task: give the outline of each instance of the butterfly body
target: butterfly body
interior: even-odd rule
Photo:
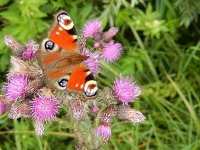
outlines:
[[[52,26],[49,32],[48,37],[43,40],[40,45],[40,48],[38,52],[38,56],[39,64],[43,71],[44,79],[46,86],[52,89],[63,90],[68,90],[81,93],[87,97],[93,97],[97,95],[97,84],[95,79],[93,75],[83,61],[87,59],[87,56],[81,55],[78,51],[77,34],[73,22],[70,17],[65,11],[61,10],[55,16],[55,21]]]

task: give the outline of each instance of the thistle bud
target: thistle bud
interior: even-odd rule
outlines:
[[[120,105],[122,106],[118,106],[117,111],[117,117],[118,115],[119,119],[124,120],[128,120],[132,122],[133,124],[133,125],[143,122],[146,118],[141,112],[134,109],[132,109],[128,106]]]

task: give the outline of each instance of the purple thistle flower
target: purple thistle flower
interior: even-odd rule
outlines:
[[[29,40],[26,45],[26,47],[27,47],[31,48],[35,53],[39,48],[39,44],[33,40]]]
[[[33,114],[33,117],[35,121],[50,121],[55,118],[56,115],[58,111],[58,102],[57,100],[50,97],[44,97],[40,96],[36,98],[35,98],[32,103],[31,106],[31,110]]]
[[[141,88],[133,82],[132,83],[132,79],[130,77],[126,77],[126,79],[124,79],[121,75],[120,78],[116,78],[114,82],[114,93],[113,93],[115,98],[116,98],[120,101],[125,105],[127,105],[129,104],[127,103],[132,101],[141,94]]]
[[[102,137],[104,141],[106,141],[110,138],[111,134],[111,129],[109,125],[105,124],[102,124],[97,128],[96,133],[97,138],[98,137]]]
[[[100,31],[101,23],[101,21],[99,20],[91,20],[93,21],[88,21],[84,26],[82,32],[85,37],[93,37],[94,35],[95,34]]]
[[[86,50],[85,50],[80,54],[87,56],[89,56],[87,57],[89,58],[84,61],[88,67],[89,67],[91,72],[95,74],[99,72],[100,68],[99,67],[100,61],[100,57],[98,53],[94,52],[95,53],[90,53]]]
[[[106,44],[105,45],[102,52],[102,59],[103,57],[106,61],[111,63],[112,62],[117,60],[120,56],[122,52],[122,45],[119,43],[114,43],[113,41],[111,42],[110,42]]]
[[[0,115],[2,115],[4,113],[5,109],[4,103],[0,100]]]
[[[75,119],[80,120],[84,117],[84,112],[83,107],[79,101],[77,100],[73,101],[70,102],[70,107],[72,111],[72,114]]]
[[[4,86],[5,99],[8,101],[15,100],[16,100],[21,97],[25,96],[25,91],[28,84],[28,77],[25,75],[16,74],[12,74],[7,77],[8,81]]]
[[[36,53],[32,50],[32,49],[28,48],[24,50],[22,54],[22,56],[24,59],[31,60],[34,58]]]
[[[44,133],[45,128],[44,127],[44,123],[39,121],[35,121],[37,122],[34,122],[35,126],[35,131],[38,136],[41,137]]]
[[[25,47],[25,49],[22,54],[22,56],[24,59],[31,60],[35,57],[36,53],[36,52],[39,48],[39,44],[38,44],[34,41],[33,40],[29,40]]]
[[[15,52],[16,53],[22,49],[23,49],[23,46],[16,41],[15,39],[8,35],[5,35],[4,37],[4,41],[6,45],[12,49],[14,53]]]

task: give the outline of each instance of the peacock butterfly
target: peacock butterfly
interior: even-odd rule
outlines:
[[[78,49],[78,44],[77,40],[78,38],[74,24],[71,18],[67,12],[61,10],[54,15],[55,19],[49,31],[47,38],[43,39],[40,45],[40,48],[37,53],[39,64],[43,71],[44,79],[46,86],[52,89],[63,90],[68,90],[81,93],[87,97],[95,97],[97,94],[97,83],[94,76],[90,71],[86,65],[85,66],[84,61],[88,57],[81,55]]]

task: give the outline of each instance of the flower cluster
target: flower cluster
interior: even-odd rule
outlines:
[[[121,75],[120,78],[116,78],[114,82],[114,86],[113,91],[115,99],[116,98],[124,104],[124,105],[128,105],[128,103],[135,100],[141,93],[141,88],[135,83],[131,81],[133,80],[129,77],[127,77],[124,79]]]
[[[99,125],[95,128],[96,134],[92,133],[97,137],[94,138],[102,138],[104,142],[108,141],[112,134],[111,129],[113,117],[117,117],[122,120],[128,120],[134,124],[140,123],[145,120],[145,116],[139,111],[132,109],[129,104],[135,101],[141,93],[141,88],[133,81],[131,77],[127,77],[125,78],[121,75],[115,79],[112,89],[107,87],[103,90],[98,89],[98,96],[94,98],[89,98],[84,96],[79,92],[64,90],[65,91],[56,90],[45,84],[46,76],[43,75],[43,70],[39,67],[37,58],[35,57],[36,53],[39,48],[39,44],[32,40],[28,41],[25,45],[20,44],[10,36],[6,35],[4,38],[5,42],[12,50],[15,55],[10,58],[11,67],[7,76],[7,80],[4,84],[3,89],[3,95],[0,96],[0,115],[8,111],[8,118],[12,119],[16,119],[21,117],[26,118],[31,118],[34,122],[36,134],[41,137],[44,133],[46,123],[51,122],[55,120],[60,108],[64,108],[67,113],[67,115],[74,126],[74,131],[78,133],[79,122],[84,122],[85,121],[92,126],[91,117],[98,117],[99,121]],[[111,63],[119,59],[123,51],[122,44],[113,40],[113,38],[118,32],[118,28],[112,27],[106,31],[101,31],[101,21],[97,20],[93,20],[86,23],[82,30],[83,35],[78,38],[79,46],[78,48],[81,54],[87,56],[84,62],[89,68],[92,73],[97,77],[100,72],[100,66],[102,61],[106,61],[107,63]],[[81,138],[85,136],[89,133],[81,128],[81,130],[77,137]],[[93,45],[88,46],[86,42],[88,38],[92,39]],[[88,125],[83,123],[85,127]],[[83,139],[79,141],[85,142]],[[87,145],[86,142],[82,145]],[[82,136],[79,135],[84,132]]]
[[[121,43],[119,43],[113,40],[113,37],[117,34],[118,30],[118,28],[114,27],[112,27],[103,33],[100,29],[102,24],[100,20],[93,20],[88,22],[87,22],[83,28],[82,31],[83,36],[87,37],[88,38],[92,38],[94,42],[93,45],[93,47],[96,52],[90,53],[87,49],[82,52],[82,54],[87,56],[89,57],[85,62],[91,70],[93,73],[97,73],[100,71],[99,64],[100,62],[105,61],[109,63],[111,63],[117,60],[118,60],[122,53],[123,48]]]
[[[129,103],[135,101],[137,98],[141,93],[141,88],[136,83],[132,81],[131,77],[129,77],[123,78],[121,74],[120,77],[115,79],[113,88],[111,90],[110,95],[111,93],[110,98],[123,104],[122,107],[120,104],[119,109],[117,106],[113,108],[114,107],[110,104],[100,116],[100,124],[96,131],[97,138],[98,137],[102,137],[105,142],[108,140],[111,135],[111,127],[112,119],[115,115],[119,117],[119,118],[123,120],[125,119],[129,120],[134,124],[141,122],[145,120],[145,118],[142,114],[141,112],[140,114],[135,110],[128,107]],[[106,31],[101,31],[101,24],[102,24],[100,20],[93,20],[86,23],[82,30],[82,33],[85,37],[94,39],[93,40],[93,47],[95,51],[96,52],[89,52],[88,47],[87,49],[82,51],[82,54],[88,56],[88,58],[85,62],[91,70],[94,73],[98,73],[100,71],[99,64],[100,62],[105,61],[109,63],[111,63],[117,60],[118,60],[122,53],[123,48],[121,43],[119,43],[113,40],[113,38],[118,32],[118,28],[114,27],[112,27]],[[128,108],[130,109],[123,109],[122,110],[123,106]],[[124,114],[128,115],[127,116],[123,115]],[[143,117],[138,117],[138,116],[142,116]],[[94,111],[92,108],[92,112]],[[126,117],[128,116],[129,113],[129,117]],[[116,114],[121,114],[119,115]]]
[[[8,114],[8,118],[12,119],[16,119],[21,117],[26,118],[32,118],[35,124],[36,133],[40,136],[44,133],[44,123],[48,121],[52,121],[55,117],[58,112],[58,102],[53,95],[49,94],[48,90],[42,85],[42,69],[32,63],[28,61],[35,61],[35,57],[36,53],[39,48],[39,44],[32,40],[28,41],[28,43],[24,46],[23,46],[10,36],[6,35],[4,38],[5,42],[13,51],[15,55],[11,57],[11,67],[7,76],[7,81],[3,87],[3,94],[5,94],[1,97],[0,106],[0,115],[5,111],[5,105],[9,105]]]

